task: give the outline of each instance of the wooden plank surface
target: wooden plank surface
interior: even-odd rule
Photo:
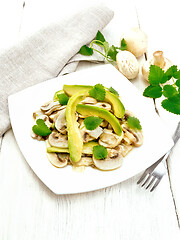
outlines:
[[[180,55],[178,54],[180,50],[179,44],[180,40],[180,36],[177,31],[177,23],[180,21],[179,8],[180,3],[177,0],[167,1],[166,2],[161,0],[159,1],[151,0],[153,1],[148,1],[136,0],[136,6],[137,10],[142,29],[147,32],[149,41],[148,56],[151,56],[154,51],[161,50],[164,52],[164,56],[168,58],[173,64],[178,66],[178,69],[180,69]],[[180,227],[180,187],[179,189],[180,176],[179,172],[180,166],[179,155],[180,157],[180,141],[179,141],[173,151],[168,160],[168,167],[170,183],[172,191],[172,194],[176,208],[176,213],[178,217],[179,225]],[[156,105],[162,120],[166,125],[169,132],[173,134],[177,125],[180,120],[180,116],[172,114],[166,111],[161,107],[161,103],[162,99],[158,99],[160,100],[156,100]],[[145,7],[149,11],[144,11]],[[168,44],[172,41],[171,46]]]
[[[0,156],[0,239],[6,240],[43,239],[50,240],[63,239],[61,240],[90,239],[137,240],[145,239],[150,240],[169,239],[178,240],[180,236],[176,212],[170,187],[168,174],[163,178],[162,182],[155,192],[151,193],[140,188],[136,184],[140,174],[120,184],[100,190],[92,192],[79,194],[59,196],[54,194],[38,179],[24,159],[17,145],[13,135],[12,129],[4,135]],[[19,25],[18,18],[13,19],[18,21],[11,24],[21,27],[20,37],[23,37],[51,21],[64,16],[68,13],[82,7],[83,1],[78,0],[70,5],[70,1],[66,1],[65,5],[57,1],[26,0],[23,12],[22,22]],[[119,42],[119,38],[126,28],[138,25],[136,14],[133,1],[124,1],[106,0],[107,4],[116,12],[113,21],[103,30],[109,41],[115,44]],[[176,180],[177,168],[175,175],[173,170],[174,166],[172,164],[169,170],[173,177],[171,183],[176,195],[178,186],[173,184]],[[141,77],[132,82],[142,92],[144,84]],[[9,40],[9,34],[13,34],[9,28],[9,33],[2,32],[3,39],[1,46],[5,47],[5,43],[6,35]],[[92,64],[82,63],[78,69],[87,68]],[[22,4],[20,9],[15,14],[22,14]],[[147,5],[141,5],[141,10],[147,9]],[[19,28],[16,29],[16,39],[18,34]],[[5,18],[8,22],[8,17],[4,13]],[[145,30],[148,32],[149,25]],[[159,16],[153,14],[154,18]],[[143,21],[140,17],[141,25]],[[167,7],[164,11],[168,11]],[[170,157],[174,159],[173,155]]]

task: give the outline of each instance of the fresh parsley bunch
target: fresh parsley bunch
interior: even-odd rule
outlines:
[[[165,98],[161,103],[162,107],[168,111],[175,114],[180,114],[180,70],[178,70],[176,65],[171,66],[166,72],[159,67],[155,65],[151,65],[150,68],[148,80],[149,80],[150,86],[148,86],[145,90],[144,89],[143,96],[147,97],[154,98],[154,99],[159,98],[163,95]],[[171,78],[173,82],[172,84],[166,83],[168,82]]]
[[[91,56],[94,52],[95,51],[104,56],[104,57],[107,61],[111,62],[111,63],[116,61],[116,56],[118,52],[118,50],[125,50],[127,49],[127,45],[124,39],[121,40],[121,47],[115,47],[114,45],[110,46],[108,42],[105,39],[103,35],[99,30],[96,35],[95,41],[94,39],[90,44],[90,47],[89,47],[86,45],[82,46],[79,52],[80,54],[88,56]],[[102,47],[104,50],[104,52],[101,52],[93,47],[94,45],[95,44]]]

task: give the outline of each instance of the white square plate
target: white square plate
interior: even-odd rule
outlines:
[[[15,137],[22,153],[33,170],[42,181],[46,185],[56,194],[66,194],[84,192],[90,191],[106,187],[111,185],[116,184],[129,178],[140,172],[155,162],[164,154],[169,150],[173,143],[165,128],[159,118],[156,114],[151,100],[143,97],[133,85],[111,65],[104,65],[77,72],[50,80],[44,82],[28,88],[9,97],[9,109],[11,122]],[[142,146],[138,148],[135,148],[124,158],[122,167],[116,170],[106,172],[87,167],[84,172],[76,172],[72,170],[72,166],[68,166],[62,169],[56,168],[49,162],[46,156],[46,149],[45,142],[40,142],[31,138],[30,133],[32,126],[32,113],[40,108],[41,105],[53,98],[55,92],[63,88],[63,84],[73,84],[94,85],[100,83],[107,87],[111,86],[119,92],[125,108],[133,112],[140,120],[142,126],[144,138],[144,142]]]

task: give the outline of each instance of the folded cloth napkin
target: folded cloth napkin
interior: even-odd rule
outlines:
[[[10,121],[8,111],[8,96],[27,87],[28,87],[59,75],[59,73],[64,74],[74,71],[78,60],[93,60],[95,59],[77,55],[74,59],[73,57],[79,50],[81,46],[90,42],[96,35],[97,31],[105,27],[112,18],[113,16],[113,12],[105,6],[101,5],[97,5],[84,10],[60,22],[52,24],[20,42],[16,45],[5,51],[0,56],[0,137],[10,128]],[[101,60],[97,58],[96,60]]]

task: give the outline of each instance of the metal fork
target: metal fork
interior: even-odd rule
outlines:
[[[137,183],[138,184],[142,183],[141,187],[145,186],[146,189],[150,189],[150,193],[151,192],[157,187],[165,173],[166,173],[166,161],[169,155],[180,137],[180,122],[179,122],[174,134],[172,138],[174,142],[174,144],[172,148],[163,156],[156,162],[148,168],[145,171]]]

